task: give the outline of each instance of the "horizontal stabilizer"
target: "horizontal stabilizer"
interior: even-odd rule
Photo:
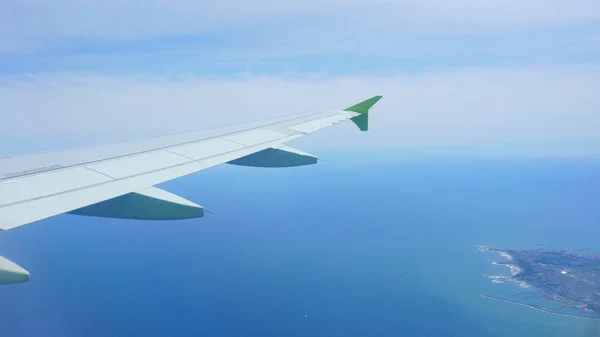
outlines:
[[[186,199],[171,193],[155,187],[150,187],[140,191],[127,194],[82,208],[69,212],[69,214],[100,217],[145,220],[173,220],[194,218],[198,218],[204,216],[204,208]]]
[[[289,167],[309,165],[317,163],[317,157],[290,147],[284,146],[274,148],[269,148],[237,159],[227,163],[235,165],[257,167]]]
[[[0,256],[0,284],[8,284],[26,282],[28,281],[30,276],[29,272],[24,269],[11,261],[5,258]]]

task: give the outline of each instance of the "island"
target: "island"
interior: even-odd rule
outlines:
[[[583,315],[580,317],[600,318],[600,254],[581,254],[574,251],[562,250],[547,250],[542,248],[534,249],[501,249],[484,246],[476,246],[479,251],[499,253],[505,260],[492,262],[497,265],[503,265],[510,268],[511,276],[493,276],[489,278],[496,282],[502,278],[507,278],[525,288],[532,287],[538,290],[537,295],[542,299],[559,304],[562,309],[574,309]],[[550,313],[560,313],[557,311],[536,305],[523,303],[498,296],[482,295],[484,297],[523,305]]]

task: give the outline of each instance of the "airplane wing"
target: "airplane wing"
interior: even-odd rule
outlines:
[[[63,213],[102,217],[153,220],[169,220],[202,217],[205,213],[203,207],[183,198],[152,186],[225,163],[244,166],[265,167],[288,167],[315,164],[318,160],[312,155],[287,147],[284,143],[329,126],[348,120],[354,122],[363,132],[368,129],[368,111],[382,96],[376,96],[343,110],[328,110],[305,113],[247,123],[151,138],[82,147],[10,157],[0,158],[0,230],[8,230]],[[29,272],[4,257],[0,257],[0,284],[24,282],[29,280]]]

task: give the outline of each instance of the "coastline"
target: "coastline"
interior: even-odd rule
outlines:
[[[562,316],[569,317],[580,318],[594,320],[599,320],[600,322],[600,317],[595,317],[585,316],[573,314],[560,313],[552,311],[548,309],[543,308],[533,305],[514,301],[507,299],[483,294],[479,295],[484,298],[508,303],[522,306],[540,311],[549,314]]]
[[[486,246],[481,246],[477,246],[477,249],[482,252],[495,252],[507,260],[505,261],[493,261],[492,264],[495,265],[500,265],[508,267],[511,271],[510,277],[513,281],[521,283],[520,286],[526,288],[530,287],[530,285],[518,280],[517,276],[525,271],[522,268],[515,264],[511,263],[515,258],[507,252],[503,250],[492,248]]]

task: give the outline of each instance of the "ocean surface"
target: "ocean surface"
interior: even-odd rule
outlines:
[[[214,213],[200,219],[166,222],[130,221],[63,215],[0,234],[0,253],[32,272],[30,283],[0,287],[0,336],[63,336],[228,336],[287,337],[299,336],[382,337],[389,336],[492,337],[589,337],[600,336],[600,321],[552,315],[516,305],[482,298],[480,294],[521,292],[514,284],[493,284],[485,275],[507,274],[510,270],[490,264],[497,256],[476,251],[472,247],[482,244],[502,248],[527,248],[540,243],[553,248],[600,250],[600,159],[435,158],[406,155],[398,151],[314,151],[324,160],[310,167],[282,169],[258,169],[225,165],[158,186],[201,204]]]

